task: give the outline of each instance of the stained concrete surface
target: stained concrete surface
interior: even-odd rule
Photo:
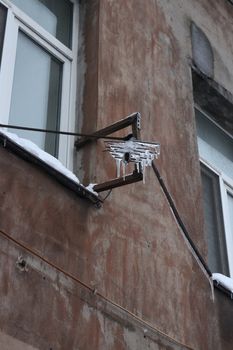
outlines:
[[[121,321],[93,306],[96,300],[78,286],[66,279],[61,282],[61,277],[51,265],[48,270],[41,261],[27,256],[32,267],[28,273],[22,274],[14,267],[18,257],[26,252],[14,249],[10,242],[2,247],[1,260],[1,293],[4,297],[0,327],[5,333],[40,349],[155,349],[175,349],[183,346],[196,350],[232,350],[231,332],[222,328],[232,315],[231,302],[222,295],[213,301],[209,282],[187,246],[162,191],[151,170],[146,172],[146,184],[139,183],[114,190],[99,210],[77,197],[39,169],[9,153],[4,149],[0,149],[0,224],[0,228],[47,259],[52,263],[86,284],[112,302],[120,306]],[[192,20],[207,34],[215,56],[214,77],[222,86],[231,91],[232,87],[232,68],[232,9],[227,1],[176,1],[150,0],[143,2],[139,0],[127,1],[94,0],[87,3],[85,11],[84,38],[85,85],[84,89],[82,131],[93,131],[109,124],[137,110],[142,114],[142,139],[161,142],[161,156],[157,164],[189,232],[204,257],[206,256],[206,246],[204,240],[199,166],[193,105],[192,80],[190,67],[192,56],[190,30],[190,24]],[[115,176],[115,165],[110,156],[103,152],[103,141],[99,140],[80,152],[83,183],[100,182]],[[124,309],[169,336],[169,343],[164,343],[162,335],[154,340],[143,336],[143,323],[137,329],[131,319],[124,323]],[[222,308],[221,302],[229,306]]]

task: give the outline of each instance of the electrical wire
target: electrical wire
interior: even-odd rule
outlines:
[[[188,241],[197,259],[206,272],[210,278],[212,274],[209,268],[191,238],[181,218],[173,200],[157,168],[152,161],[152,168],[166,197],[178,224]],[[0,127],[16,129],[28,131],[42,132],[73,136],[77,136],[90,138],[97,139],[125,140],[125,138],[121,137],[113,137],[101,135],[88,134],[59,131],[43,129],[36,128],[24,127],[14,125],[0,124]],[[88,289],[93,292],[92,288],[72,275],[50,262],[48,260],[29,248],[25,246],[7,234],[0,230],[0,233],[15,243],[39,258],[51,266],[72,279],[79,283],[84,287]],[[139,318],[128,310],[123,308],[119,305],[115,303],[108,299],[104,296],[99,293],[95,293],[101,297],[112,304],[122,309],[145,324],[146,323],[149,327],[154,329],[163,335],[167,337],[178,344],[182,345],[190,349],[192,349],[186,345],[181,343],[172,338],[168,335],[148,324],[143,320]],[[103,202],[108,198],[112,191],[112,188],[104,198]]]
[[[66,271],[57,265],[51,262],[30,247],[20,242],[7,233],[0,229],[0,232],[3,237],[9,241],[13,242],[13,243],[29,253],[34,256],[35,256],[47,264],[79,284],[110,304],[126,313],[137,321],[141,323],[145,327],[146,327],[153,332],[154,331],[158,333],[162,336],[166,338],[170,341],[176,344],[184,347],[188,350],[194,350],[194,349],[179,341],[162,331],[152,325],[139,317],[130,311],[106,297],[100,293],[96,290],[92,288],[87,284],[76,277],[70,273]]]
[[[209,268],[192,240],[180,216],[173,200],[157,168],[152,161],[152,167],[157,178],[160,184],[174,214],[178,224],[191,246],[195,254],[207,273],[210,277],[213,276]],[[78,133],[45,129],[34,128],[30,127],[26,127],[14,125],[0,124],[0,127],[14,129],[29,131],[52,133],[56,134],[85,137],[96,139],[101,139],[121,140],[125,140],[128,138],[122,137],[113,137],[101,135]],[[103,200],[104,201],[107,199],[111,192],[111,189]]]
[[[114,137],[102,135],[101,134],[95,135],[94,133],[92,134],[78,133],[74,132],[62,131],[47,129],[35,128],[31,127],[27,127],[15,125],[0,124],[0,127],[4,128],[21,130],[28,131],[38,132],[45,133],[50,133],[62,135],[75,136],[90,138],[95,139],[100,139],[115,140],[124,141],[125,139],[125,137]]]
[[[158,169],[154,163],[153,161],[152,163],[152,167],[155,174],[163,191],[170,206],[178,224],[187,239],[193,250],[196,256],[207,273],[210,278],[212,275],[212,273],[200,253],[198,249],[192,240],[182,220],[174,202],[167,188],[163,179],[160,174]]]
[[[213,276],[209,268],[192,240],[180,216],[173,200],[157,168],[152,161],[152,167],[157,178],[160,184],[174,214],[178,224],[187,239],[197,258],[200,263],[209,276],[209,277]],[[85,137],[89,138],[98,139],[122,140],[126,140],[128,137],[116,137],[106,136],[99,134],[99,135],[79,133],[68,132],[64,131],[60,131],[45,129],[26,127],[14,125],[0,124],[0,127],[16,129],[28,131],[42,132],[58,134],[65,135]],[[104,201],[107,199],[111,192],[111,189],[103,200]]]
[[[107,198],[108,198],[112,191],[112,189],[110,189],[107,194],[102,200],[103,203]]]
[[[182,220],[174,202],[159,172],[153,161],[152,163],[152,167],[155,174],[157,178],[165,196],[168,202],[178,224],[180,228],[183,233],[186,240],[185,241],[189,248],[193,256],[197,262],[202,271],[208,280],[211,289],[212,299],[214,302],[214,285],[212,277],[212,273],[203,258],[198,249],[192,240]]]

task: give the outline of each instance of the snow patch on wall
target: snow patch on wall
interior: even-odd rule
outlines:
[[[102,347],[101,348],[105,347],[109,349],[112,349],[114,346],[114,336],[112,330],[112,322],[109,322],[109,320],[106,321],[106,318],[102,313],[98,312],[97,315],[98,320],[103,338],[104,339],[104,343]]]
[[[85,320],[85,321],[89,322],[91,318],[91,311],[88,305],[86,304],[83,305],[82,313],[83,317]]]
[[[145,348],[145,342],[143,345],[143,340],[145,340],[145,339],[140,337],[133,332],[125,328],[123,333],[123,337],[124,341],[126,344],[126,348],[129,349],[139,350],[140,349]]]

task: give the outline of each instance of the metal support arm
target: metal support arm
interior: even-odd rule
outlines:
[[[140,139],[140,113],[136,112],[127,117],[108,126],[93,133],[92,136],[95,136],[96,138],[109,135],[120,130],[132,125],[132,132],[133,136],[137,139]],[[81,148],[87,144],[95,140],[95,139],[88,137],[83,137],[75,141],[75,146],[77,150]]]

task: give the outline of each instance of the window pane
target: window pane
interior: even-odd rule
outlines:
[[[218,272],[229,276],[226,247],[225,236],[223,225],[223,219],[221,206],[220,191],[219,185],[218,176],[216,175],[204,166],[202,166],[201,173],[202,178],[203,194],[204,215],[205,223],[205,234],[207,243],[208,251],[208,264],[212,272]]]
[[[233,179],[233,140],[230,136],[225,133],[210,120],[200,112],[201,111],[196,110],[196,120],[198,139],[198,147],[200,156],[206,160],[216,168],[220,169],[222,171],[227,175]]]
[[[47,128],[58,130],[60,117],[60,98],[62,71],[62,63],[57,60],[47,52],[35,43],[24,34],[19,31],[13,86],[10,112],[9,123],[13,125],[19,125],[46,129]],[[54,155],[57,155],[58,147],[58,136],[52,134],[48,134],[17,130],[14,131],[20,136],[29,139],[34,142],[43,149]]]
[[[1,61],[3,45],[4,40],[5,26],[6,22],[7,10],[4,6],[0,4],[0,64],[1,66]]]
[[[50,33],[53,35],[64,44],[69,47],[71,47],[72,31],[72,19],[73,7],[72,3],[68,0],[12,0],[12,2],[22,10],[39,24]]]

